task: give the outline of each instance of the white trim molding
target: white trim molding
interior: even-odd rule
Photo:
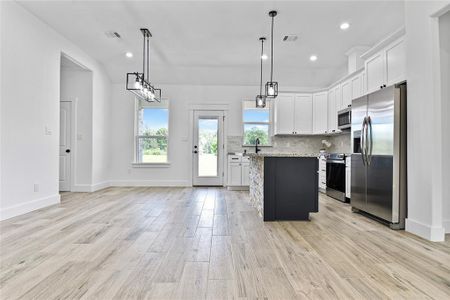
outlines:
[[[103,182],[97,183],[90,185],[92,184],[75,184],[72,188],[72,192],[94,192],[111,186],[109,181],[105,181]]]
[[[445,230],[443,227],[431,226],[427,224],[422,223],[418,221],[408,218],[407,217],[405,226],[405,230],[411,233],[434,242],[438,242],[446,240],[445,239]]]
[[[5,209],[0,210],[0,221],[5,220],[10,218],[28,213],[42,208],[60,203],[60,196],[60,194],[53,195],[29,201],[28,202],[4,208]]]
[[[444,220],[443,222],[443,226],[445,230],[446,235],[447,234],[450,234],[450,220]]]
[[[113,180],[111,181],[110,182],[110,186],[127,187],[181,187],[192,187],[192,185],[190,181],[186,180]]]

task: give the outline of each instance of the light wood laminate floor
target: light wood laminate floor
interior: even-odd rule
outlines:
[[[0,299],[9,299],[210,299],[233,298],[260,299],[384,299],[389,298],[450,299],[450,242],[432,243],[401,231],[396,232],[351,211],[349,206],[321,195],[319,213],[311,215],[311,222],[282,222],[264,223],[249,204],[247,192],[234,192],[219,188],[110,188],[94,193],[63,193],[61,204],[1,222],[1,250]]]

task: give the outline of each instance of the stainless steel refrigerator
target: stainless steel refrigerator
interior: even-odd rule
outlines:
[[[376,92],[356,99],[352,101],[352,123],[351,127],[352,137],[351,174],[351,205],[353,210],[364,212],[378,220],[388,223],[394,229],[403,229],[406,215],[406,83],[398,85],[386,87]]]

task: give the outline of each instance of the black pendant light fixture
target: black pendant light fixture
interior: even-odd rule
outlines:
[[[263,71],[263,63],[264,45],[264,41],[267,39],[264,37],[259,38],[259,39],[261,42],[261,47],[260,66],[260,88],[259,93],[256,97],[256,107],[259,108],[264,108],[266,105],[266,98],[265,94],[262,93],[262,89]]]
[[[142,73],[136,72],[131,73],[127,73],[126,84],[126,89],[132,92],[139,98],[148,102],[161,101],[161,89],[157,89],[150,83],[149,74],[149,41],[152,36],[151,32],[146,28],[141,28],[140,30],[143,35],[143,69]]]
[[[271,18],[271,64],[270,77],[270,81],[266,83],[265,88],[265,94],[267,98],[276,98],[278,94],[278,82],[274,82],[273,79],[273,38],[274,22],[274,18],[277,14],[277,11],[271,11],[270,10],[269,15]]]

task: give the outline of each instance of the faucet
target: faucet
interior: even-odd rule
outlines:
[[[258,137],[255,142],[255,152],[257,155],[259,151],[260,153],[261,149],[257,147],[259,146],[258,145],[260,144],[260,141]]]

